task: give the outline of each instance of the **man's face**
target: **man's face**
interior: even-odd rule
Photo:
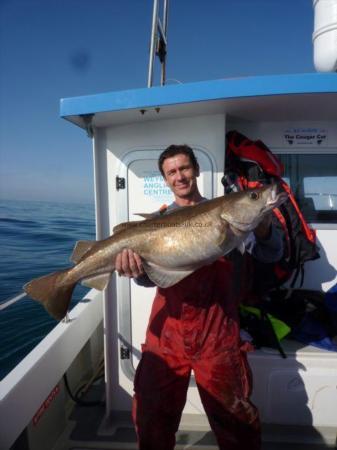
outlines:
[[[162,166],[166,183],[169,186],[176,198],[187,198],[192,197],[197,190],[197,178],[199,175],[199,170],[194,168],[188,155],[182,154],[177,154],[178,155],[165,159]]]

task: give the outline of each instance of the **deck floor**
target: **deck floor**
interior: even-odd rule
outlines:
[[[105,407],[103,403],[99,405],[87,407],[76,404],[69,418],[67,427],[55,446],[53,450],[98,450],[103,449],[110,450],[133,450],[137,449],[136,435],[131,420],[130,413],[120,414],[114,418],[114,426],[104,425]],[[330,445],[319,440],[316,432],[316,439],[312,439],[309,434],[306,442],[297,443],[289,441],[289,433],[283,434],[272,428],[263,428],[263,441],[262,450],[324,450],[337,448],[330,440]],[[219,450],[212,432],[202,427],[198,431],[198,427],[188,428],[187,423],[183,421],[176,437],[176,445],[175,450]],[[95,401],[102,399],[103,391],[102,383],[98,383],[92,387],[85,400]]]

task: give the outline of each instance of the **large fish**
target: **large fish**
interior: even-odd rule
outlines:
[[[168,214],[134,222],[127,222],[114,228],[112,237],[99,241],[78,241],[70,259],[75,263],[73,267],[32,280],[24,286],[24,290],[31,298],[42,302],[49,314],[59,320],[66,315],[75,285],[80,281],[87,286],[101,290],[106,287],[115,268],[115,258],[118,253],[127,248],[139,254],[142,259],[144,269],[148,276],[156,285],[164,288],[172,286],[202,266],[211,263],[232,250],[241,246],[250,231],[254,229],[268,212],[282,203],[285,199],[285,194],[277,193],[276,185],[270,185],[258,189],[235,193],[176,210]]]

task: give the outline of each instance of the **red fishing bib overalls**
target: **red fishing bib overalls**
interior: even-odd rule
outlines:
[[[241,345],[238,312],[239,295],[235,280],[233,264],[227,258],[221,258],[212,264],[201,268],[171,288],[164,289],[158,288],[153,304],[141,360],[136,371],[133,416],[141,450],[173,450],[175,443],[175,434],[178,428],[186,397],[191,371],[193,371],[200,396],[211,426],[221,450],[257,450],[260,446],[260,427],[257,409],[249,400],[251,389],[251,375],[246,356],[247,344]]]

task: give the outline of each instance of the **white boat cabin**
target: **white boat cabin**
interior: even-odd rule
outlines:
[[[337,74],[305,74],[229,79],[111,93],[61,100],[61,116],[87,130],[93,139],[98,239],[110,235],[114,226],[120,222],[137,219],[136,213],[157,211],[162,204],[171,202],[172,198],[157,168],[157,160],[161,151],[171,144],[185,143],[195,149],[201,168],[199,184],[203,195],[209,198],[223,195],[224,191],[221,182],[225,164],[225,134],[234,128],[252,139],[261,139],[272,151],[281,156],[286,168],[285,176],[305,211],[306,218],[316,230],[321,254],[320,259],[306,264],[304,287],[326,291],[337,282]],[[270,350],[256,351],[250,358],[255,377],[253,400],[258,404],[264,422],[270,424],[295,425],[337,428],[337,354],[312,347],[289,344],[287,360],[281,359],[277,351]],[[130,409],[135,369],[138,363],[154,293],[154,289],[140,287],[128,279],[116,277],[105,294],[104,318],[105,324],[106,373],[108,412]],[[203,409],[192,379],[184,419],[188,423],[203,415]]]

